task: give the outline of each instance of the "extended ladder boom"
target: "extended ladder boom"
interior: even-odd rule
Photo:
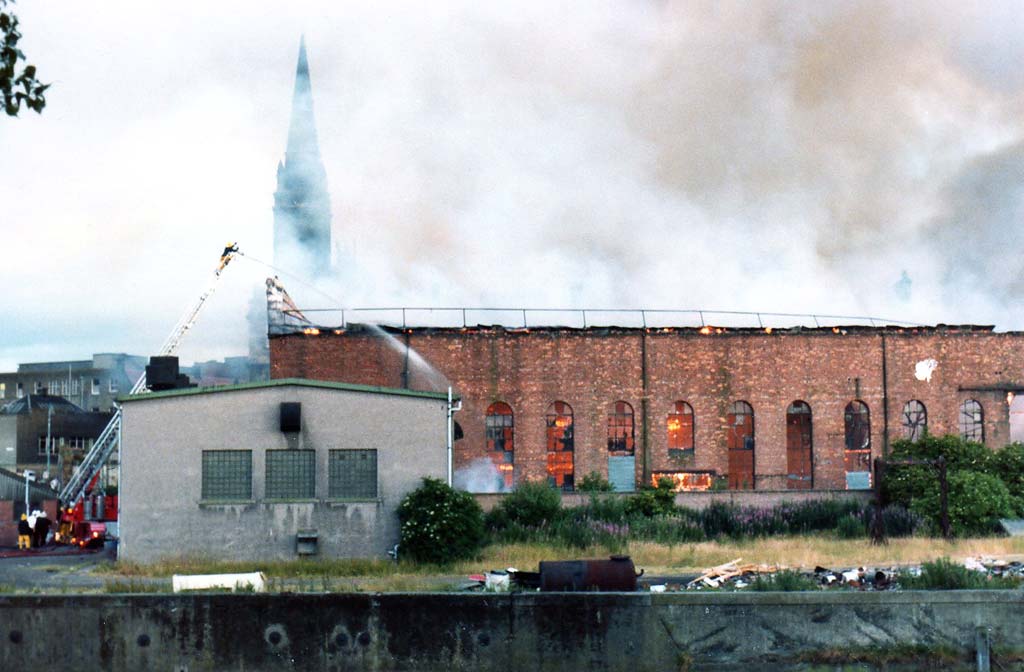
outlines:
[[[66,485],[61,490],[58,496],[63,507],[73,507],[85,494],[87,488],[120,444],[122,413],[120,406],[115,404],[115,410],[110,420]],[[197,301],[181,317],[159,351],[160,356],[173,355],[177,350],[183,338],[194,325],[204,304],[214,292],[223,270],[238,251],[237,244],[230,244],[224,249],[218,266],[210,282]],[[146,376],[144,371],[129,391],[133,396],[146,390]]]

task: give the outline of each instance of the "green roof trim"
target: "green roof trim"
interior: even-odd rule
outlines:
[[[284,378],[265,381],[220,386],[187,388],[143,393],[118,397],[117,401],[122,403],[174,397],[200,395],[278,387],[294,386],[364,393],[394,395],[447,401],[447,392],[432,392],[356,384],[295,378]],[[452,398],[458,399],[457,395]]]

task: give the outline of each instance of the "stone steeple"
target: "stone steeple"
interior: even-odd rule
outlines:
[[[278,163],[274,211],[274,264],[299,275],[310,279],[331,271],[331,212],[325,172],[319,151],[313,105],[309,66],[303,37],[300,43],[289,131],[284,161]]]

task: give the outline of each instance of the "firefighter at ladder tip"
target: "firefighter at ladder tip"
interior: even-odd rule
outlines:
[[[239,252],[239,250],[237,242],[231,242],[226,245],[221,255],[217,269],[215,273],[219,276],[221,272],[227,265],[231,261],[232,255]]]

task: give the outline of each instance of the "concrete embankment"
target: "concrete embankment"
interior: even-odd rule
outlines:
[[[541,593],[490,595],[472,594],[286,594],[0,595],[0,670],[72,669],[123,672],[142,670],[207,671],[252,670],[471,670],[481,672],[515,670],[622,670],[632,672],[699,669],[779,670],[780,665],[826,649],[886,648],[910,645],[951,647],[967,656],[974,652],[979,629],[988,629],[994,650],[1024,652],[1024,591],[919,592],[857,593]]]

